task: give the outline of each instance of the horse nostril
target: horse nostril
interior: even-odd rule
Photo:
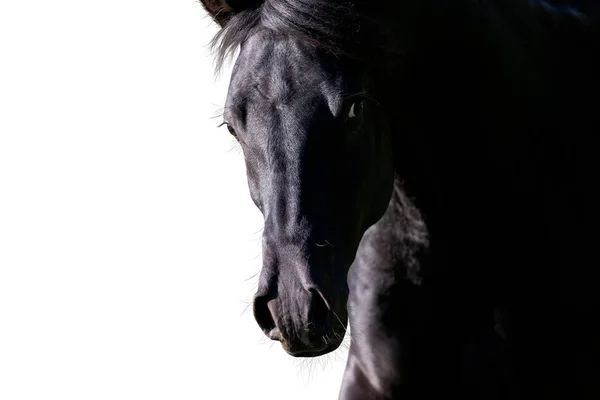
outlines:
[[[278,340],[272,338],[271,332],[276,328],[275,323],[270,310],[268,306],[269,298],[264,296],[259,296],[254,299],[253,306],[254,316],[259,326],[265,334],[274,340]]]
[[[317,326],[324,330],[328,328],[331,322],[331,311],[329,306],[326,300],[322,294],[319,290],[314,288],[307,289],[312,294],[311,298],[310,309],[310,320],[314,322]]]

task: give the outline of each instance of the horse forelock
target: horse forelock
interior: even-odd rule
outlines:
[[[311,44],[325,52],[340,55],[356,58],[360,57],[361,39],[369,29],[376,29],[377,25],[366,15],[361,13],[355,3],[344,0],[333,1],[329,0],[266,0],[256,7],[243,10],[233,15],[214,37],[211,43],[211,48],[215,53],[216,71],[220,70],[227,58],[232,55],[254,33],[262,29],[271,31],[276,35],[286,36]]]

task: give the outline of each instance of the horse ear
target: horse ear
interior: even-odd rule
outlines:
[[[213,19],[220,27],[224,27],[228,20],[236,13],[249,8],[254,8],[261,4],[263,0],[201,0],[201,2]]]

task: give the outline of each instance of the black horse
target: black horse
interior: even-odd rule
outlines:
[[[596,136],[600,128],[600,40],[597,1],[522,0],[398,1],[391,2],[318,0],[201,0],[221,29],[215,39],[219,65],[230,51],[241,49],[233,70],[224,116],[228,131],[237,138],[244,153],[251,197],[264,216],[263,265],[253,314],[262,330],[293,356],[310,357],[327,353],[339,347],[346,326],[349,288],[353,341],[342,391],[342,398],[431,398],[436,395],[494,398],[473,388],[486,380],[502,382],[495,398],[599,399],[599,297],[596,290],[597,191],[593,189],[598,169]],[[502,336],[503,357],[481,355],[499,348],[498,337]],[[507,365],[509,379],[497,378]]]

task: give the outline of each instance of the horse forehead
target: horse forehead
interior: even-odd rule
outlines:
[[[334,97],[341,94],[342,84],[338,70],[317,53],[316,49],[292,38],[263,34],[257,34],[250,38],[242,50],[240,57],[240,64],[236,72],[237,77],[236,82],[244,91],[256,91],[264,98],[275,101],[279,104],[284,104],[299,96],[303,98],[317,96]]]

